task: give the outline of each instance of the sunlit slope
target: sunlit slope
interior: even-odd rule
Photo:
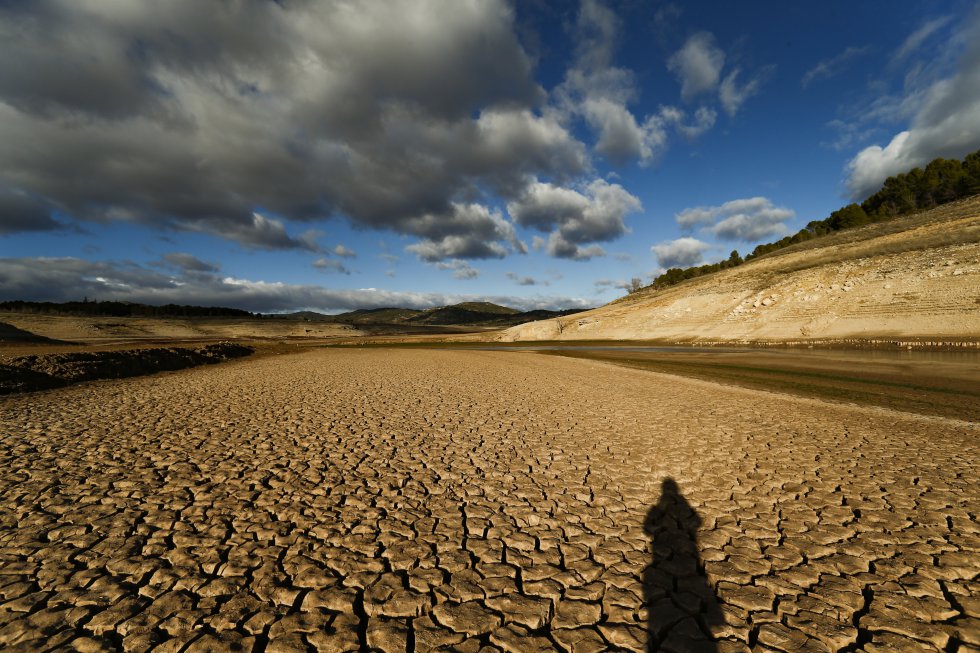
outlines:
[[[520,325],[503,332],[502,340],[661,339],[675,341],[778,341],[891,337],[980,338],[980,195],[891,222],[846,231],[791,247],[733,268],[663,289],[648,288],[602,307],[559,320],[553,319]]]

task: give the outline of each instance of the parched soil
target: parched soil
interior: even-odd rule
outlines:
[[[32,650],[297,650],[597,651],[611,649],[680,651],[956,651],[980,647],[978,425],[962,421],[850,406],[577,360],[520,353],[374,349],[311,351],[0,399],[0,646]]]

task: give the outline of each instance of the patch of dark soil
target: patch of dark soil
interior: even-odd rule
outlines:
[[[0,394],[48,389],[84,381],[138,376],[164,371],[173,371],[205,364],[212,364],[249,355],[255,350],[251,347],[232,343],[217,343],[195,348],[157,348],[94,352],[74,352],[30,355],[14,358],[0,365]]]
[[[17,327],[8,323],[0,322],[0,342],[58,343],[59,341],[35,334]]]

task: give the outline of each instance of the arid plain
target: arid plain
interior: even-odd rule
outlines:
[[[976,573],[980,539],[976,423],[802,398],[572,359],[525,353],[378,349],[321,350],[264,356],[146,377],[105,381],[0,399],[3,522],[0,534],[0,643],[19,650],[381,650],[644,650],[648,643],[667,651],[975,650],[980,644]]]

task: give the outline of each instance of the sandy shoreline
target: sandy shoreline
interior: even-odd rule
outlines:
[[[582,361],[496,352],[319,350],[0,399],[0,480],[1,643],[29,649],[44,645],[209,650],[232,646],[273,650],[431,650],[437,648],[508,650],[642,650],[649,636],[664,648],[690,646],[711,636],[713,650],[817,650],[861,644],[868,650],[943,650],[959,641],[977,645],[975,566],[980,530],[973,512],[980,498],[976,425],[802,399]]]

